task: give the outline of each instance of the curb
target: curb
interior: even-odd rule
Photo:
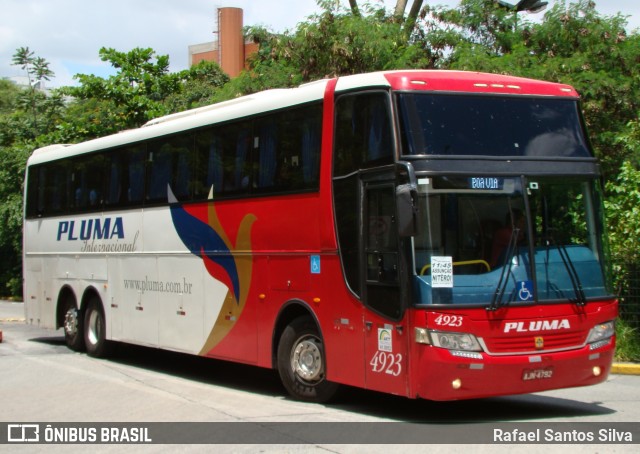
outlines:
[[[640,364],[622,363],[615,363],[612,365],[611,372],[612,374],[633,375],[640,375]]]

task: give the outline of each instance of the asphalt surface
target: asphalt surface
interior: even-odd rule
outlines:
[[[4,421],[48,425],[81,423],[103,425],[110,421],[118,425],[168,424],[167,434],[153,430],[153,438],[165,434],[171,442],[144,446],[112,444],[91,446],[93,452],[136,453],[176,452],[265,453],[277,452],[360,453],[455,453],[471,448],[475,454],[572,453],[637,452],[640,397],[638,377],[619,374],[638,374],[638,364],[619,364],[606,382],[596,387],[575,388],[528,395],[444,403],[405,399],[385,394],[349,389],[339,402],[329,405],[309,404],[288,399],[274,371],[132,346],[121,350],[110,360],[98,360],[66,349],[61,331],[44,330],[24,323],[23,304],[0,301],[0,330],[4,330],[4,341],[0,348],[2,358],[0,412]],[[512,431],[533,428],[572,429],[576,423],[579,429],[633,430],[633,444],[612,443],[581,445],[552,445],[535,443],[501,444],[476,441],[484,426]],[[348,440],[355,436],[379,436],[406,428],[405,424],[420,424],[419,434],[429,430],[439,434],[454,433],[454,441],[402,444],[369,441],[365,444],[309,441],[311,430],[335,430],[346,434]],[[173,441],[176,434],[175,424],[184,423],[184,433],[190,436],[197,427],[189,426],[190,422],[203,422],[216,440],[232,438],[235,444],[196,445]],[[0,452],[87,452],[87,446],[72,446],[68,444],[20,446],[0,443]],[[304,440],[304,444],[271,441],[274,435],[283,435],[282,430],[295,431],[296,440]],[[473,444],[464,444],[463,436],[472,436]],[[260,445],[251,441],[251,437],[260,437]],[[7,429],[0,424],[0,439]],[[304,423],[302,431],[294,424]]]

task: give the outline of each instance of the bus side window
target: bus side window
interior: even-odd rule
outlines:
[[[104,190],[103,185],[103,177],[105,173],[105,159],[103,154],[94,153],[77,158],[70,161],[71,165],[67,180],[68,186],[72,192],[71,200],[69,204],[71,210],[96,210],[102,207]]]
[[[278,113],[261,120],[257,121],[257,127],[259,144],[256,157],[254,159],[257,163],[257,189],[264,193],[284,193],[296,190],[311,189],[317,188],[319,175],[320,149],[321,110],[319,105],[312,105],[297,109]]]
[[[153,203],[167,202],[168,198],[167,187],[169,186],[176,197],[181,201],[189,200],[191,195],[189,183],[193,166],[190,164],[194,161],[193,138],[192,134],[184,134],[157,140],[149,144],[147,166],[147,192],[146,201]]]
[[[393,162],[393,150],[392,127],[387,94],[383,92],[369,92],[353,95],[346,95],[339,98],[337,106],[336,131],[336,174],[346,174],[364,168]]]
[[[243,125],[239,125],[231,131],[228,140],[229,147],[225,149],[225,154],[224,167],[225,171],[224,178],[224,191],[232,193],[247,193],[250,188],[251,182],[249,161],[250,151],[252,144],[251,125],[248,123]]]
[[[223,152],[223,144],[218,132],[215,128],[208,128],[196,134],[195,140],[196,154],[196,158],[195,175],[193,185],[194,198],[201,200],[207,199],[212,188],[214,197],[220,194],[223,184],[223,164],[222,160]]]
[[[308,117],[302,126],[302,167],[303,179],[305,187],[310,187],[315,188],[318,186],[319,176],[320,153],[321,143],[321,123],[320,110],[318,109],[313,116]]]
[[[107,181],[105,183],[105,198],[104,203],[108,207],[130,206],[136,204],[141,204],[143,200],[144,188],[145,147],[142,145],[135,145],[124,148],[113,150],[106,154],[105,173]]]
[[[280,119],[281,115],[272,115],[272,116],[261,124],[258,129],[259,135],[258,140],[257,175],[256,177],[258,189],[272,188],[279,183],[283,183],[287,176],[285,172],[278,176],[280,181],[276,182],[276,171],[283,167],[279,161],[279,155],[282,149],[281,138],[279,134]]]
[[[145,162],[146,151],[143,145],[137,147],[133,147],[123,150],[127,153],[126,166],[124,172],[126,179],[122,182],[124,183],[123,187],[126,191],[126,199],[127,203],[142,203],[144,194]]]
[[[46,215],[59,214],[67,212],[69,202],[70,204],[68,186],[65,184],[69,174],[69,165],[63,162],[56,162],[46,168],[46,177],[44,183],[44,212]]]
[[[336,100],[334,158],[334,201],[336,213],[336,225],[343,269],[350,288],[355,294],[360,295],[362,291],[360,282],[361,264],[359,253],[361,196],[360,191],[359,170],[369,167],[393,162],[392,122],[390,118],[388,94],[379,90],[362,93],[343,95]]]

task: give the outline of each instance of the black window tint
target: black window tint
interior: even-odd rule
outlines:
[[[388,105],[388,97],[384,92],[369,93],[343,96],[338,99],[336,111],[335,166],[334,171],[335,175],[345,175],[362,168],[391,163],[393,159],[393,144],[392,125]]]
[[[169,186],[179,201],[189,200],[190,196],[189,182],[191,178],[191,172],[194,155],[192,151],[193,145],[193,139],[191,135],[181,135],[161,139],[151,142],[148,147],[147,178],[147,202],[155,203],[167,201]]]
[[[68,207],[70,190],[67,175],[68,164],[60,161],[43,165],[35,166],[29,169],[27,212],[27,216],[31,217],[48,216],[56,215],[64,213]]]
[[[235,196],[239,195],[284,193],[298,190],[317,189],[319,185],[319,177],[322,117],[321,103],[293,110],[274,113],[253,120],[222,125],[199,131],[195,138],[197,158],[197,168],[194,183],[194,197],[201,200],[207,198],[212,188],[215,196]]]
[[[104,196],[103,180],[104,168],[104,158],[103,154],[92,154],[72,159],[70,162],[71,166],[67,181],[68,186],[71,190],[70,208],[72,211],[87,210],[96,210],[101,208]]]
[[[168,203],[168,187],[179,201],[206,200],[211,190],[215,196],[236,197],[314,189],[319,187],[319,177],[322,119],[322,104],[316,104],[265,115],[252,119],[223,124],[118,148],[110,149],[34,166],[29,169],[26,217],[49,216],[73,212],[136,207]]]
[[[146,153],[146,149],[144,145],[138,145],[115,150],[108,152],[105,156],[107,162],[105,168],[107,181],[106,186],[105,205],[110,207],[125,206],[142,203],[144,194],[144,176]]]
[[[40,174],[44,173],[44,167],[29,167],[27,174],[27,187],[26,214],[27,219],[42,215],[43,211],[43,199],[40,198],[41,189],[38,184],[40,178]]]
[[[389,111],[387,94],[382,92],[372,92],[340,96],[336,106],[334,154],[334,178],[333,182],[336,223],[342,266],[349,286],[354,293],[361,295],[359,244],[361,232],[360,205],[361,197],[359,176],[356,172],[363,168],[391,163],[394,157],[392,127]]]
[[[236,124],[231,124],[215,127],[198,132],[196,136],[197,167],[194,185],[194,194],[196,199],[206,199],[211,191],[215,197],[245,193],[249,191],[251,178],[249,162],[252,145],[252,139],[251,124],[247,122]]]
[[[400,94],[398,98],[404,154],[515,156],[552,157],[587,157],[591,156],[582,128],[577,102],[573,100],[484,96],[416,94]]]
[[[257,171],[255,188],[261,192],[285,192],[294,190],[318,188],[321,127],[321,111],[318,105],[274,114],[257,121],[256,132],[257,136],[255,141],[257,145],[255,162]]]
[[[222,139],[215,128],[210,128],[196,134],[195,144],[196,144],[197,163],[193,187],[195,199],[206,199],[211,189],[216,194],[221,193],[223,186],[223,143]]]
[[[358,296],[361,294],[360,273],[360,259],[359,255],[360,239],[360,211],[358,202],[360,199],[360,186],[358,176],[359,175],[355,174],[348,177],[335,179],[333,184],[334,190],[334,197],[336,224],[341,258],[343,269],[347,282],[351,290]]]

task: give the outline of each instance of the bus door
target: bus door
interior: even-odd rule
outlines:
[[[403,308],[402,273],[400,243],[396,221],[395,187],[393,183],[364,183],[363,228],[362,245],[364,266],[363,281],[365,344],[365,364],[367,388],[395,394],[406,395],[408,382],[407,377],[407,365],[408,332]]]

